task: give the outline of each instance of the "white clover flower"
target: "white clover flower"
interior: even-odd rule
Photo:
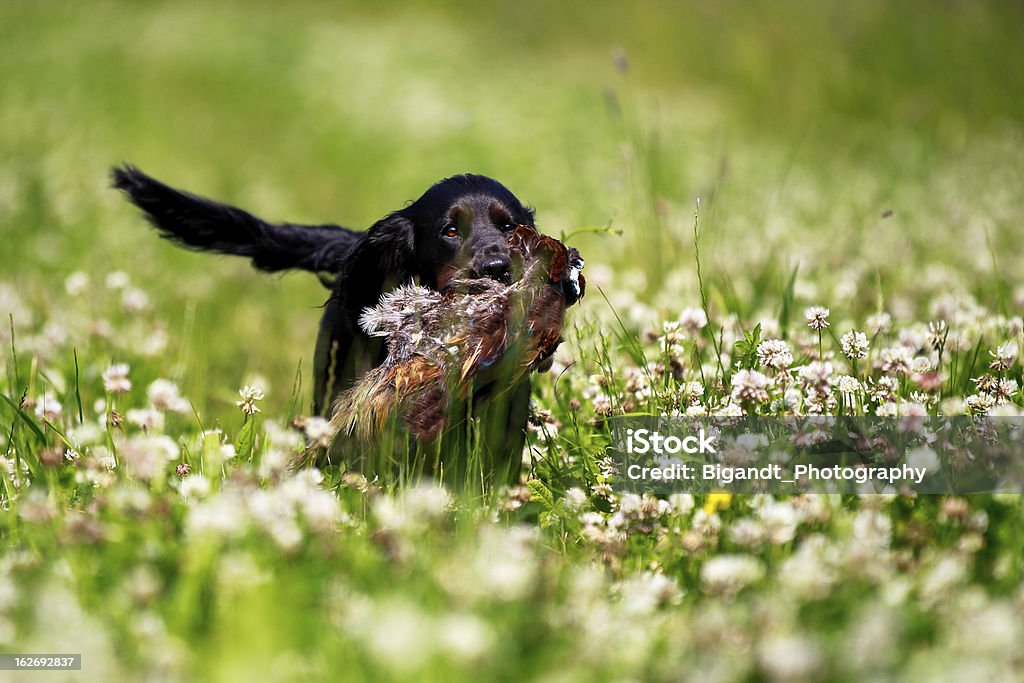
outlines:
[[[319,483],[322,479],[322,474],[315,468],[301,469],[278,483],[277,490],[282,497],[292,505],[296,505],[309,496],[320,490]]]
[[[147,294],[138,288],[127,287],[122,291],[121,300],[123,309],[128,313],[137,313],[146,310],[149,306],[149,298]]]
[[[876,409],[876,415],[880,417],[895,417],[899,415],[899,407],[894,401],[887,401],[880,404]]]
[[[626,515],[639,515],[642,507],[643,499],[639,494],[631,493],[627,493],[620,496],[618,504],[618,510]]]
[[[283,491],[269,489],[267,490],[257,490],[247,495],[246,502],[250,515],[257,525],[283,550],[287,552],[294,551],[302,542],[302,533],[295,520],[295,511],[291,501]]]
[[[147,602],[158,596],[163,584],[159,574],[147,565],[138,565],[124,578],[124,589],[126,593],[138,602]]]
[[[334,431],[327,419],[319,416],[313,416],[306,419],[302,424],[302,431],[311,444],[325,447],[329,445],[331,439],[334,435]]]
[[[138,347],[138,351],[147,357],[154,357],[161,356],[166,350],[169,340],[166,330],[161,327],[150,330],[139,343]]]
[[[1013,396],[1018,392],[1018,384],[1016,380],[1011,378],[1004,378],[999,380],[993,392],[998,404],[1005,404]]]
[[[912,401],[905,401],[900,404],[899,416],[904,417],[928,417],[927,408],[922,404]],[[904,429],[910,429],[912,425],[918,425],[921,421],[911,421],[901,421],[901,424],[904,425]]]
[[[910,368],[911,372],[918,374],[925,374],[931,372],[934,368],[934,363],[930,358],[923,356],[917,356],[911,361]]]
[[[928,342],[932,349],[937,351],[944,346],[948,334],[946,322],[943,319],[938,321],[933,321],[928,323]]]
[[[85,273],[81,271],[75,271],[68,275],[64,283],[65,290],[68,295],[74,297],[80,295],[88,288],[89,282],[89,276]]]
[[[600,471],[600,475],[606,479],[618,475],[619,471],[618,467],[612,457],[605,457],[597,462]]]
[[[972,378],[972,382],[976,383],[976,387],[980,393],[994,394],[998,384],[997,378],[990,374],[986,374],[976,378]]]
[[[803,394],[798,388],[792,387],[783,392],[783,404],[786,409],[794,412],[798,412],[803,402]]]
[[[600,527],[604,526],[604,521],[605,519],[600,513],[592,511],[588,511],[579,515],[579,519],[584,526]]]
[[[748,586],[762,579],[765,573],[765,568],[763,564],[758,558],[748,555],[735,555],[723,554],[711,558],[704,563],[699,572],[704,589],[711,594],[727,596],[734,596]]]
[[[936,350],[942,344],[934,345],[934,339],[933,334],[920,325],[914,325],[912,327],[901,329],[898,336],[898,345],[905,347],[910,350],[911,354],[928,349]]]
[[[808,638],[795,635],[771,635],[760,643],[758,650],[758,659],[761,669],[770,680],[785,681],[806,680],[812,678],[822,665],[822,654],[816,644]]]
[[[986,414],[992,408],[996,405],[997,401],[992,395],[985,393],[979,393],[967,397],[965,400],[966,408],[969,414],[974,415]]]
[[[758,516],[764,528],[766,537],[773,545],[782,545],[793,540],[801,518],[800,513],[788,502],[773,502],[763,505],[758,511]]]
[[[127,273],[119,270],[108,273],[105,279],[105,283],[108,289],[114,289],[112,290],[122,289],[128,286],[130,279]]]
[[[266,435],[271,447],[276,450],[288,453],[294,453],[302,450],[308,445],[302,434],[296,429],[304,429],[302,422],[311,418],[297,417],[292,422],[291,426],[287,428],[275,420],[269,418],[265,423]]]
[[[695,503],[693,495],[688,493],[676,493],[669,496],[668,501],[674,514],[683,515],[688,514],[694,509]]]
[[[436,629],[438,635],[440,650],[456,661],[465,662],[471,662],[481,660],[492,650],[497,639],[493,629],[487,622],[480,618],[470,614],[452,614],[441,620]]]
[[[102,443],[104,436],[104,430],[99,422],[91,421],[87,421],[82,424],[75,426],[68,430],[67,435],[70,441],[78,447],[79,451],[85,447],[92,446]]]
[[[372,501],[372,510],[374,517],[382,528],[391,529],[401,532],[411,532],[421,529],[426,525],[444,519],[453,502],[451,495],[443,487],[427,484],[421,484],[405,490],[396,496],[379,496]]]
[[[880,312],[868,317],[866,322],[868,329],[872,335],[877,335],[886,333],[891,329],[892,321],[891,315],[885,312]]]
[[[292,459],[292,454],[277,448],[272,447],[264,453],[260,461],[257,473],[261,478],[269,480],[275,480],[280,478],[288,472]],[[225,457],[229,456],[225,451]]]
[[[939,467],[939,459],[934,450],[928,447],[918,447],[909,451],[906,456],[906,464],[911,467],[916,468],[924,468],[927,472],[932,473],[936,472]]]
[[[744,401],[763,402],[769,399],[768,391],[771,385],[771,380],[765,375],[757,371],[744,369],[736,372],[731,378],[732,392],[732,398],[737,401]]]
[[[967,570],[964,558],[951,555],[945,555],[924,575],[920,585],[921,596],[928,603],[937,604],[953,594],[954,589],[966,580]]]
[[[744,415],[743,408],[737,403],[730,403],[721,407],[714,411],[714,415],[720,417],[740,417]]]
[[[294,481],[299,482],[308,489],[313,490],[320,486],[324,479],[323,473],[317,467],[309,467],[298,471],[293,478]]]
[[[904,346],[895,346],[891,347],[883,348],[880,353],[880,365],[883,372],[894,374],[905,374],[909,371],[913,357],[912,350]]]
[[[332,492],[317,488],[309,490],[298,503],[303,517],[312,529],[321,533],[327,533],[333,530],[343,514],[338,499]]]
[[[772,339],[761,342],[758,346],[756,350],[759,362],[764,366],[779,370],[785,370],[792,364],[794,359],[789,346],[785,341],[777,339]]]
[[[179,459],[180,449],[173,439],[164,435],[155,435],[149,434],[134,436],[124,442],[119,451],[121,458],[129,474],[136,478],[147,481],[159,477],[164,474],[168,463]]]
[[[548,420],[542,419],[539,422],[528,422],[527,429],[540,440],[544,442],[555,441],[558,437],[558,426],[553,419]]]
[[[892,522],[890,518],[877,510],[869,509],[859,510],[854,518],[852,530],[854,539],[864,545],[880,550],[889,548],[891,542]]]
[[[677,581],[660,573],[646,571],[627,578],[618,587],[623,611],[630,615],[641,616],[652,614],[660,605],[677,603],[681,595]]]
[[[607,417],[611,415],[613,410],[610,397],[603,393],[599,393],[594,396],[592,400],[593,409],[596,415]]]
[[[967,602],[963,614],[954,619],[957,645],[969,652],[983,657],[985,661],[996,661],[1014,650],[1022,635],[1022,625],[1019,615],[1019,611],[1010,604],[1003,603],[983,604],[979,609],[974,602]]]
[[[464,568],[469,571],[468,583],[459,587],[449,586],[449,590],[475,597],[511,601],[520,599],[527,594],[534,582],[537,572],[537,560],[535,552],[536,538],[535,530],[522,527],[503,528],[490,526],[481,528],[480,539],[473,554]],[[457,579],[457,575],[449,578]]]
[[[688,331],[692,333],[704,328],[708,322],[705,312],[702,308],[688,307],[683,310],[679,317],[680,324]]]
[[[840,342],[843,353],[846,357],[852,360],[861,359],[867,356],[870,345],[867,337],[863,332],[855,331],[849,331],[840,337]]]
[[[736,447],[750,451],[756,451],[765,447],[769,444],[768,438],[765,434],[748,433],[744,433],[739,435],[735,438],[733,443]]]
[[[993,357],[988,367],[997,372],[1005,372],[1012,366],[1016,353],[1015,346],[1011,343],[1007,343],[1000,346],[994,351],[988,353]]]
[[[446,517],[454,502],[452,495],[443,486],[430,484],[421,484],[408,489],[403,493],[402,500],[412,515],[419,519],[430,521],[440,520]]]
[[[799,374],[802,380],[808,384],[819,385],[823,385],[828,383],[833,373],[833,366],[831,362],[812,361],[807,365],[800,367]]]
[[[869,393],[872,399],[876,402],[881,402],[890,401],[895,397],[899,387],[899,379],[889,376],[883,376],[875,380],[868,379],[870,387]]]
[[[862,392],[862,385],[855,377],[848,375],[840,375],[835,378],[835,383],[840,393],[851,398],[858,395]]]
[[[236,402],[236,406],[238,406],[245,415],[252,415],[261,411],[255,404],[255,403],[264,399],[264,393],[260,388],[247,385],[238,392],[242,400]]]
[[[822,330],[830,326],[828,319],[830,312],[828,308],[816,306],[805,309],[804,314],[808,327],[815,330]]]
[[[120,363],[112,365],[102,374],[102,378],[105,391],[112,394],[124,393],[130,391],[132,387],[132,382],[128,379],[129,367],[127,364]]]
[[[691,529],[703,536],[712,536],[717,535],[720,530],[722,525],[721,518],[714,512],[709,513],[701,507],[694,514],[691,523]]]
[[[182,479],[180,483],[179,490],[182,497],[186,499],[199,498],[204,498],[209,494],[211,487],[209,480],[201,474],[190,474]]]
[[[60,419],[63,413],[63,407],[52,392],[47,391],[36,400],[34,411],[37,416],[54,423]]]
[[[147,408],[145,409],[132,409],[127,411],[126,418],[129,422],[143,428],[148,431],[163,431],[165,423],[164,414],[155,408]]]
[[[744,517],[733,523],[728,529],[728,535],[730,540],[735,544],[743,548],[749,549],[753,549],[762,544],[765,539],[765,529],[761,523],[748,517]]]
[[[399,505],[395,498],[389,495],[381,495],[372,500],[371,509],[374,518],[381,528],[400,531],[415,526],[418,522],[407,514],[406,509]]]
[[[578,487],[572,487],[566,491],[564,499],[567,507],[572,511],[578,511],[583,509],[586,505],[588,500],[585,492]]]
[[[406,678],[427,662],[436,652],[437,627],[434,620],[419,607],[409,602],[392,599],[383,604],[373,603],[368,597],[360,600],[350,600],[345,618],[345,631],[361,641],[377,663],[396,673],[404,674]]]
[[[39,487],[32,487],[18,500],[18,515],[25,521],[32,524],[44,524],[54,519],[58,513],[56,504],[52,498],[47,496],[45,492]]]
[[[676,320],[668,320],[662,322],[662,335],[669,335],[677,333],[680,327],[680,322]]]
[[[822,558],[823,551],[826,547],[827,541],[824,537],[817,535],[805,540],[796,552],[784,561],[777,576],[783,586],[801,596],[815,598],[825,598],[837,579],[836,573]]]
[[[683,395],[691,401],[695,400],[704,395],[705,389],[703,385],[698,381],[688,381],[684,386],[683,391]]]
[[[178,387],[173,381],[161,378],[153,381],[147,389],[147,398],[154,407],[162,410],[180,413],[187,413],[191,411],[191,407],[188,401],[181,396]]]

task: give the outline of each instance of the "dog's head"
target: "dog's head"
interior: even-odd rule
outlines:
[[[375,278],[384,287],[389,279],[395,285],[417,277],[421,285],[441,291],[453,280],[487,278],[507,283],[513,278],[513,266],[508,243],[508,233],[517,225],[534,225],[534,213],[500,183],[485,176],[467,174],[450,177],[437,183],[410,205],[389,215],[374,225],[346,258],[341,278],[372,291]],[[364,305],[374,302],[380,291],[376,292]]]
[[[421,197],[401,212],[411,225],[414,235],[415,259],[421,284],[442,291],[452,279],[490,278],[507,284],[512,279],[512,264],[507,235],[515,226],[523,224],[533,225],[533,212],[522,204],[509,190],[495,180],[480,175],[461,175],[449,178],[434,185]]]

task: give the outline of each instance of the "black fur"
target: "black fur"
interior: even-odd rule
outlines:
[[[266,271],[302,269],[327,275],[333,292],[325,305],[315,355],[314,413],[329,415],[334,398],[362,374],[383,360],[382,343],[365,335],[356,322],[362,309],[377,304],[382,293],[400,284],[416,281],[428,287],[442,290],[453,277],[487,277],[507,281],[511,276],[511,262],[505,232],[517,224],[534,225],[534,213],[501,184],[484,176],[465,174],[442,180],[409,205],[386,216],[363,233],[332,225],[305,226],[288,223],[271,224],[242,210],[169,187],[127,164],[112,171],[113,184],[138,206],[163,237],[188,248],[249,257],[257,268]],[[521,447],[529,383],[510,393],[517,397],[508,412],[515,423],[509,448]]]
[[[127,194],[131,201],[144,211],[149,222],[160,231],[161,236],[187,248],[249,257],[256,268],[270,272],[291,269],[330,272],[337,269],[345,254],[359,239],[359,233],[331,224],[311,226],[286,223],[270,224],[240,209],[171,188],[127,164],[112,171],[113,186]]]

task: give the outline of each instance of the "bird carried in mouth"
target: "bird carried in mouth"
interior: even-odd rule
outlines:
[[[452,278],[441,292],[418,286],[404,286],[384,295],[376,307],[364,309],[358,323],[368,335],[386,339],[387,355],[384,361],[336,399],[330,423],[335,436],[330,452],[339,451],[344,460],[379,443],[383,434],[396,424],[418,443],[431,443],[471,416],[482,405],[520,385],[534,370],[546,370],[561,340],[566,309],[578,302],[585,294],[586,281],[581,272],[585,264],[578,251],[528,225],[519,225],[507,234],[516,276],[509,285],[492,279]]]

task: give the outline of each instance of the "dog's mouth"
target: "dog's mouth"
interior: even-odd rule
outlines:
[[[513,258],[510,268],[506,269],[502,272],[492,273],[482,273],[477,268],[470,266],[445,268],[438,279],[438,291],[443,293],[453,288],[464,290],[469,289],[488,288],[488,283],[497,283],[504,286],[510,286],[521,279],[525,270],[522,259]]]
[[[477,274],[477,279],[491,279],[505,285],[510,285],[512,282],[512,274],[510,270],[506,270],[502,272],[495,274],[481,275]]]

